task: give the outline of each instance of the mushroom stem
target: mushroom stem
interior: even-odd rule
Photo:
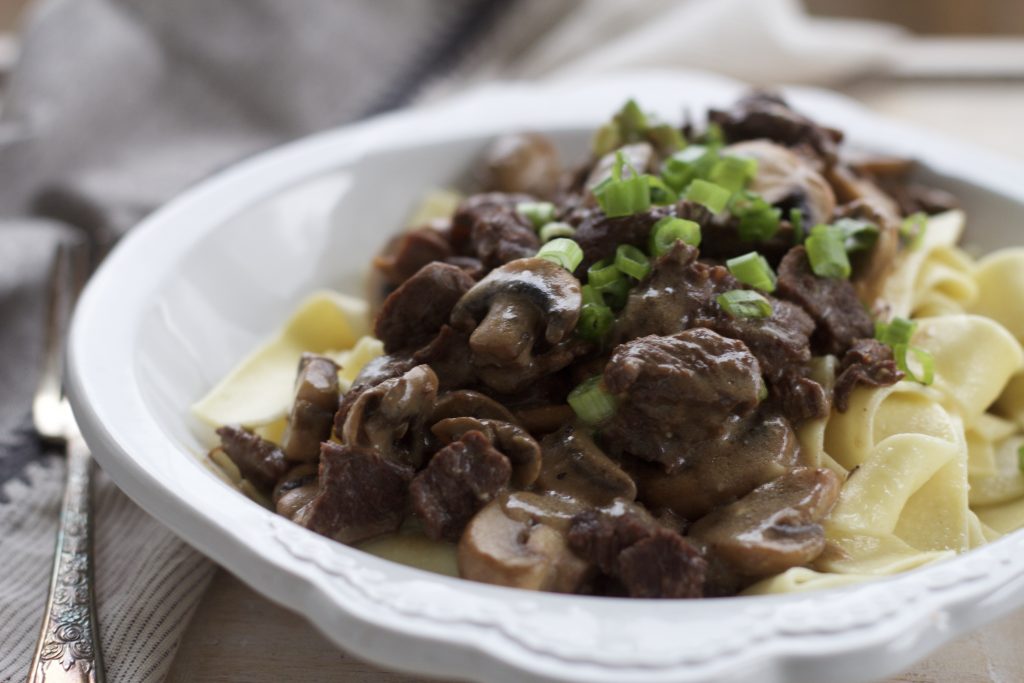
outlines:
[[[525,354],[529,354],[539,322],[540,315],[536,308],[527,301],[511,295],[501,295],[496,298],[484,318],[471,336],[469,342],[472,350],[479,360],[486,364],[503,365],[515,362]]]

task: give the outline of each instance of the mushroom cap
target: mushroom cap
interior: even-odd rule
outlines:
[[[518,424],[518,420],[508,408],[486,395],[476,391],[463,389],[447,392],[438,397],[430,414],[428,421],[431,425],[447,418],[464,417],[497,420],[514,424]]]
[[[572,425],[568,425],[547,436],[541,441],[542,457],[541,470],[537,480],[537,488],[567,495],[594,505],[607,505],[616,499],[634,500],[636,496],[636,485],[632,478],[614,461],[605,454],[586,433]]]
[[[462,296],[452,311],[451,325],[468,333],[476,329],[474,336],[480,331],[479,323],[496,307],[502,312],[512,310],[519,313],[529,311],[538,316],[538,322],[544,326],[544,338],[550,344],[554,345],[566,338],[574,329],[579,317],[582,300],[580,283],[572,274],[553,262],[539,258],[525,258],[512,261],[494,270]],[[513,318],[502,315],[494,324],[507,323],[509,331],[523,327]],[[519,343],[520,339],[509,339],[509,344]]]
[[[561,173],[560,157],[556,146],[547,136],[537,133],[518,133],[498,137],[486,150],[484,160],[484,185],[490,190],[512,193],[525,193],[541,197],[551,196],[558,187]]]
[[[589,566],[569,549],[565,535],[543,523],[531,524],[513,519],[506,514],[498,500],[494,500],[481,510],[468,525],[458,544],[458,558],[459,574],[463,578],[491,584],[534,590],[574,592],[587,576]]]
[[[283,452],[289,461],[314,462],[319,458],[321,442],[329,438],[338,406],[339,396],[338,367],[331,359],[306,353],[301,358],[295,386],[294,400],[281,442]]]
[[[757,159],[758,164],[757,173],[750,186],[750,190],[761,195],[770,205],[793,200],[805,211],[805,220],[808,225],[830,222],[836,207],[836,197],[828,181],[817,171],[812,163],[787,148],[767,140],[758,139],[732,144],[722,150],[723,155]]]

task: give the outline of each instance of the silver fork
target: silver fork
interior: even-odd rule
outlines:
[[[103,683],[105,679],[100,646],[94,596],[91,500],[92,458],[77,426],[62,388],[64,346],[70,314],[89,272],[89,250],[83,242],[72,246],[61,245],[58,251],[51,278],[43,370],[32,405],[35,430],[44,440],[64,447],[67,463],[67,479],[61,511],[46,611],[28,679],[28,683]]]

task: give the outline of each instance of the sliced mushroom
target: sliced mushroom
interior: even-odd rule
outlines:
[[[469,523],[458,544],[458,564],[460,577],[485,583],[525,589],[574,593],[588,576],[589,564],[575,555],[569,548],[564,535],[547,524],[518,521],[506,515],[499,501],[495,500],[482,509]]]
[[[469,417],[453,417],[436,422],[431,429],[432,433],[446,444],[457,441],[468,432],[475,431],[483,434],[512,464],[512,482],[518,487],[527,487],[536,481],[541,468],[541,450],[535,439],[524,429],[512,423],[498,420]]]
[[[841,484],[839,477],[830,470],[799,467],[792,470],[772,481],[757,488],[736,502],[712,512],[691,527],[690,536],[706,544],[708,551],[715,559],[748,581],[782,572],[792,567],[803,566],[814,560],[825,548],[825,537],[821,523],[830,511],[838,497]]]
[[[432,340],[447,321],[452,309],[459,300],[475,283],[474,279],[457,266],[433,261],[423,267],[390,294],[385,300],[376,318],[374,329],[375,336],[383,342],[385,352],[389,354],[405,349],[414,350],[423,347]]]
[[[334,417],[338,407],[339,396],[338,367],[331,359],[306,353],[300,361],[293,404],[282,439],[282,448],[288,460],[300,462],[314,462],[319,457],[320,443],[330,438]]]
[[[531,434],[546,434],[554,431],[575,419],[575,414],[569,404],[558,404],[544,405],[519,408],[515,413],[520,422]]]
[[[651,509],[666,508],[689,520],[698,519],[720,505],[733,501],[765,483],[774,480],[799,462],[800,453],[796,435],[786,419],[779,416],[757,417],[745,429],[739,430],[731,438],[695,443],[685,457],[687,465],[673,474],[667,474],[662,466],[637,463],[632,470],[636,480],[640,499]]]
[[[587,434],[573,425],[568,425],[546,437],[541,441],[542,455],[542,466],[537,481],[537,488],[567,495],[594,505],[607,505],[616,499],[634,500],[636,496],[636,486],[632,478],[614,461],[606,455],[601,450]]]
[[[502,421],[518,425],[516,418],[505,406],[482,393],[470,390],[457,390],[444,393],[437,400],[428,420],[431,425],[448,418],[463,417],[469,417]]]
[[[525,193],[540,197],[550,197],[559,184],[561,166],[557,148],[548,137],[535,133],[522,133],[502,136],[492,143],[485,154],[484,185],[487,190],[511,193]]]
[[[277,481],[288,469],[288,464],[282,451],[276,444],[260,437],[252,432],[237,426],[228,426],[220,427],[216,432],[220,438],[222,450],[238,468],[242,478],[248,481],[261,493],[265,494],[271,491]]]
[[[278,513],[290,519],[300,509],[312,500],[318,492],[318,465],[307,463],[294,467],[282,477],[274,488],[272,500]]]
[[[532,524],[544,524],[564,533],[568,533],[574,519],[589,508],[587,504],[565,495],[537,493],[528,491],[515,491],[502,494],[498,498],[506,515],[517,521]]]
[[[385,533],[397,531],[405,515],[411,470],[382,457],[375,449],[349,445],[343,446],[326,441],[322,446],[318,495],[294,514],[293,520],[315,532],[341,542],[350,544]]]
[[[770,204],[801,209],[806,226],[831,222],[836,204],[836,197],[828,181],[816,170],[811,162],[783,146],[764,140],[751,140],[726,146],[721,153],[725,155],[756,159],[758,163],[757,173],[749,189],[760,195]]]
[[[399,377],[387,380],[360,393],[348,410],[341,433],[341,439],[346,445],[374,447],[382,456],[394,462],[417,468],[421,465],[427,436],[423,420],[433,407],[437,397],[438,377],[428,365],[418,365]]]
[[[513,261],[493,271],[463,296],[452,312],[451,323],[454,327],[471,334],[469,342],[473,364],[483,382],[500,393],[511,393],[521,390],[537,378],[564,368],[575,358],[570,336],[578,320],[582,301],[579,281],[563,268],[545,259],[529,258]]]

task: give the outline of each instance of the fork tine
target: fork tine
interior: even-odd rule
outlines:
[[[71,313],[88,273],[88,252],[83,241],[59,244],[51,269],[41,371],[32,406],[33,421],[37,432],[46,440],[61,440],[64,412],[61,407],[64,360],[64,343]]]

